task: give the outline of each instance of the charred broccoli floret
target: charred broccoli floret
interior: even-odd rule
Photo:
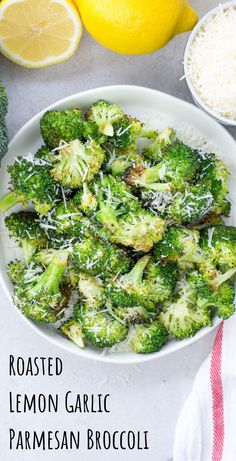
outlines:
[[[177,140],[167,148],[164,156],[161,162],[156,165],[151,167],[139,166],[129,169],[124,176],[126,182],[133,187],[147,189],[154,191],[158,191],[181,190],[185,188],[186,182],[194,179],[200,167],[200,158],[198,152],[192,149],[188,146]]]
[[[217,158],[214,153],[205,155],[205,156],[201,163],[201,169],[199,175],[199,179],[201,183],[206,184],[209,189],[214,197],[213,212],[217,214],[222,215],[229,216],[231,205],[227,199],[228,191],[227,180],[229,173],[223,161]]]
[[[140,325],[135,325],[134,329],[132,333],[131,346],[132,344],[133,350],[137,353],[152,353],[160,350],[163,346],[168,340],[168,333],[164,326],[157,320],[149,324],[148,323]]]
[[[216,308],[217,316],[223,319],[226,319],[233,315],[235,311],[235,290],[234,283],[230,281],[229,281],[222,283],[216,292],[214,292],[212,305]]]
[[[17,213],[13,213],[9,216],[5,218],[5,223],[9,231],[10,236],[15,238],[23,249],[26,263],[29,263],[33,255],[38,248],[44,248],[47,244],[47,239],[45,233],[41,227],[38,218],[37,214],[30,212],[25,211],[21,211]]]
[[[61,147],[53,157],[53,167],[51,170],[51,174],[55,181],[58,182],[64,186],[74,189],[81,187],[84,181],[90,182],[99,171],[105,158],[105,151],[94,140],[90,140],[83,144],[80,140],[75,140],[68,144],[61,143]]]
[[[41,133],[44,141],[47,146],[51,149],[57,148],[62,140],[66,143],[69,143],[74,140],[83,138],[83,123],[81,111],[78,109],[70,109],[72,110],[56,111],[47,111],[43,116],[40,122]]]
[[[183,262],[192,263],[198,263],[202,262],[205,258],[198,244],[200,238],[200,234],[197,230],[180,227],[171,226],[167,230],[162,240],[156,244],[155,244],[153,253],[156,260],[173,261],[180,263],[185,263]]]
[[[179,224],[183,224],[185,225],[193,223],[197,223],[201,221],[210,213],[211,213],[214,205],[214,199],[211,192],[205,185],[201,184],[195,184],[187,187],[184,192],[180,192],[176,194],[173,201],[168,210],[167,215],[171,220]]]
[[[96,310],[91,309],[87,304],[80,304],[75,307],[75,317],[81,322],[83,331],[86,338],[91,344],[100,347],[111,347],[118,343],[123,341],[126,339],[128,332],[128,327],[122,322],[118,320],[112,315],[112,311],[106,311],[106,309]]]
[[[36,212],[42,215],[47,214],[53,207],[55,203],[61,196],[61,191],[50,176],[49,167],[44,164],[36,163],[29,157],[29,159],[22,157],[18,157],[13,165],[9,166],[8,171],[11,177],[12,190],[3,197],[0,201],[0,211],[4,212],[11,208],[18,203],[20,203],[25,206],[28,202],[32,201],[34,205]]]
[[[157,135],[154,141],[145,149],[144,148],[143,154],[144,156],[151,160],[158,161],[162,160],[163,156],[163,150],[164,152],[166,146],[173,143],[175,138],[175,131],[171,128],[165,128],[159,133]]]
[[[21,310],[23,314],[35,321],[46,323],[53,323],[60,319],[63,316],[64,306],[68,299],[69,292],[63,290],[61,283],[67,266],[68,254],[66,252],[60,251],[53,259],[49,265],[45,270],[40,266],[36,266],[32,265],[26,268],[23,278],[20,278],[20,283],[15,287],[13,299],[17,307]]]
[[[75,243],[72,258],[72,260],[74,267],[81,271],[94,276],[108,277],[118,272],[123,273],[127,272],[130,266],[130,259],[124,250],[112,245],[108,242],[103,242],[91,236],[83,239],[83,240]]]
[[[103,100],[99,100],[94,104],[90,107],[86,114],[86,119],[95,122],[100,132],[101,133],[111,138],[114,134],[114,123],[123,118],[124,114],[120,107],[116,104],[110,104]]]
[[[113,127],[114,129],[114,133],[112,137],[109,141],[115,147],[124,149],[128,146],[135,145],[138,138],[152,138],[156,136],[156,132],[152,130],[143,130],[143,125],[137,119],[126,116],[124,118],[114,123]]]
[[[73,318],[70,318],[70,319],[63,323],[64,324],[60,327],[60,331],[70,340],[75,343],[78,347],[82,349],[85,347],[84,340],[84,336],[81,325],[81,322],[80,322]]]
[[[171,297],[176,285],[178,272],[177,271],[177,265],[174,263],[168,263],[164,264],[159,261],[155,262],[153,258],[151,258],[148,263],[145,269],[145,284],[147,288],[148,292],[148,299],[156,303],[161,303],[165,300]]]
[[[150,310],[155,310],[155,300],[151,299],[149,295],[149,286],[144,282],[143,278],[144,270],[148,263],[150,256],[147,255],[138,260],[130,272],[122,276],[115,277],[113,280],[107,281],[106,286],[107,297],[111,299],[113,305],[123,307],[137,307],[139,306],[144,307]]]

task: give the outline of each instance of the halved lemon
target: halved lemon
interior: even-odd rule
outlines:
[[[0,4],[0,51],[8,58],[16,63],[25,67],[38,68],[50,65],[64,61],[73,55],[79,43],[82,33],[82,26],[78,11],[71,0],[2,0]]]

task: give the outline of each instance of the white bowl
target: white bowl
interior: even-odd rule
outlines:
[[[208,139],[210,143],[216,146],[230,166],[232,172],[236,175],[236,145],[233,139],[225,129],[204,113],[194,106],[171,96],[151,89],[133,86],[111,86],[100,88],[73,95],[57,102],[46,109],[61,109],[77,107],[85,109],[93,102],[101,98],[120,104],[125,112],[142,120],[151,128],[159,129],[172,125],[183,139],[188,133],[190,141],[196,138],[196,133],[202,133],[198,143],[204,145],[204,138]],[[58,346],[79,356],[110,362],[121,363],[138,363],[165,356],[189,345],[206,335],[221,322],[216,318],[212,328],[204,328],[193,338],[181,341],[171,341],[159,352],[148,355],[139,355],[132,353],[115,353],[106,355],[101,351],[89,347],[81,350],[56,331],[53,327],[38,325],[22,316],[25,322],[45,338]],[[9,145],[9,152],[3,161],[0,173],[0,195],[6,194],[9,179],[6,169],[7,165],[13,162],[16,156],[23,153],[34,152],[42,143],[39,126],[39,121],[44,111],[32,118],[17,134]],[[2,256],[0,260],[0,281],[10,301],[11,299],[12,285],[7,275],[7,262],[17,256],[16,248],[12,248],[12,244],[6,232],[0,235],[0,251]],[[229,184],[231,192],[236,192],[234,181]],[[232,211],[234,217],[236,215],[235,204]],[[20,311],[16,308],[16,315],[22,315]]]
[[[213,110],[204,103],[199,95],[195,89],[193,85],[190,77],[188,73],[189,52],[193,42],[198,32],[203,26],[205,22],[219,10],[219,6],[210,11],[204,16],[201,19],[197,24],[191,33],[186,46],[184,56],[184,72],[187,84],[192,95],[194,102],[201,108],[221,123],[230,126],[236,126],[236,121],[227,118],[221,115]],[[222,9],[227,9],[231,7],[236,7],[236,0],[221,4]]]

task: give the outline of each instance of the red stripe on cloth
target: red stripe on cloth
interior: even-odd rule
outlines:
[[[224,322],[222,322],[217,334],[213,347],[211,355],[210,378],[211,383],[212,401],[213,425],[213,440],[212,457],[212,461],[221,461],[223,452],[224,440],[224,410],[223,391],[223,387],[221,371],[222,352],[223,332]]]

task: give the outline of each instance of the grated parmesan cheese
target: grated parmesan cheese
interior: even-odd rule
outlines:
[[[199,30],[194,39],[189,50],[187,74],[190,78],[194,88],[204,104],[218,114],[230,120],[236,120],[236,8],[231,7],[225,10],[221,4],[216,13],[209,18]]]

